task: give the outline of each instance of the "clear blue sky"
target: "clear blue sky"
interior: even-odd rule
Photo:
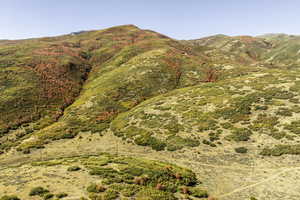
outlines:
[[[2,0],[0,7],[0,39],[15,39],[35,37],[59,35],[81,30],[101,29],[117,25],[128,24],[134,24],[144,29],[151,29],[177,39],[193,39],[215,34],[240,35],[257,35],[267,33],[277,33],[300,34],[300,0]]]

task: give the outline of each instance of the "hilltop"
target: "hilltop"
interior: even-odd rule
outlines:
[[[216,35],[195,40],[176,40],[150,30],[143,30],[133,25],[125,25],[101,30],[76,32],[63,36],[11,41],[0,41],[0,152],[1,174],[0,195],[17,195],[22,199],[36,199],[29,195],[31,189],[40,186],[49,191],[44,194],[68,192],[68,198],[113,199],[119,198],[150,199],[193,199],[213,197],[224,199],[297,199],[299,188],[295,174],[300,173],[298,164],[300,151],[299,139],[300,127],[300,58],[300,36],[277,34],[270,34],[256,37]]]

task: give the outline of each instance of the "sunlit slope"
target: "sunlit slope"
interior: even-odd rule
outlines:
[[[166,94],[158,96],[144,102],[130,111],[120,115],[112,122],[112,129],[115,135],[122,137],[125,141],[132,142],[138,145],[149,146],[157,150],[168,150],[172,151],[188,147],[196,147],[200,145],[207,145],[212,148],[225,148],[226,144],[232,147],[246,146],[251,146],[255,153],[272,154],[276,154],[276,152],[267,152],[265,148],[271,148],[275,145],[284,144],[279,151],[283,154],[299,154],[298,145],[294,146],[299,140],[299,130],[300,111],[299,100],[300,94],[299,81],[299,69],[293,69],[267,70],[263,68],[256,68],[257,72],[237,78],[221,81],[217,83],[208,83],[176,90]]]

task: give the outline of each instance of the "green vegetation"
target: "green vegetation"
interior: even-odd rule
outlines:
[[[98,185],[94,183],[92,184],[87,187],[87,191],[91,193],[100,193],[105,191],[106,189],[106,188],[100,185]]]
[[[40,187],[36,187],[31,190],[29,194],[31,196],[42,196],[48,193],[50,191],[46,189],[43,189],[45,188],[38,186]]]
[[[158,151],[163,150],[166,146],[166,144],[158,139],[149,135],[150,134],[146,134],[142,136],[137,136],[134,141],[137,145],[148,146],[153,147],[151,148]]]
[[[0,104],[0,154],[4,153],[13,147],[26,154],[30,154],[33,149],[38,149],[55,140],[76,138],[79,132],[87,132],[103,134],[109,128],[117,136],[128,142],[143,146],[147,146],[157,151],[176,151],[186,148],[197,148],[201,142],[214,148],[222,145],[224,139],[231,142],[249,142],[258,135],[265,134],[279,141],[287,139],[291,141],[298,132],[298,122],[300,86],[298,79],[299,68],[290,66],[300,64],[296,58],[295,46],[290,41],[298,43],[299,38],[286,36],[284,44],[278,37],[267,38],[243,36],[239,37],[232,37],[221,35],[190,41],[177,41],[152,31],[142,30],[132,25],[125,25],[98,31],[89,31],[73,35],[0,43],[0,85],[2,85]],[[282,123],[291,117],[295,117],[291,123]],[[280,56],[282,50],[284,56]]]
[[[5,196],[7,195],[3,196],[0,198],[0,200],[20,200],[20,198],[18,198],[18,197],[13,195],[9,196]]]
[[[64,198],[68,196],[68,194],[63,192],[63,193],[56,194],[55,196],[59,199],[60,199]]]
[[[277,115],[286,116],[292,116],[293,115],[293,111],[291,109],[285,108],[279,108],[277,112],[276,113]]]
[[[199,198],[207,198],[208,196],[207,190],[206,192],[205,190],[198,188],[190,188],[189,190],[192,196]]]
[[[162,199],[179,199],[180,195],[193,197],[206,198],[208,195],[206,191],[202,188],[200,188],[201,184],[197,179],[195,173],[188,169],[171,164],[163,162],[130,157],[113,155],[107,153],[103,153],[96,156],[83,156],[64,158],[41,162],[37,165],[33,165],[32,167],[49,167],[48,163],[61,163],[63,168],[66,165],[72,167],[76,166],[75,163],[82,167],[82,171],[87,171],[89,176],[93,179],[97,181],[86,186],[86,187],[82,192],[88,194],[89,199],[109,199],[113,200],[117,198],[126,198],[141,199],[146,198],[156,200],[157,198]],[[70,196],[71,199],[73,194],[68,194],[63,192],[59,193],[55,193],[55,191],[50,191],[44,187],[40,186],[31,189],[29,196],[45,199],[63,199]],[[188,194],[180,193],[182,187],[188,188],[189,192]],[[14,199],[2,199],[5,200],[16,200]],[[49,165],[53,167],[57,165]],[[9,198],[6,196],[2,198]]]
[[[73,36],[66,36],[62,37],[57,41],[46,42],[38,39],[34,42],[37,46],[33,53],[42,54],[49,54],[57,57],[66,51],[70,54],[68,58],[57,60],[58,64],[65,66],[73,72],[74,77],[70,76],[75,82],[78,81],[78,89],[71,85],[67,87],[74,90],[74,95],[68,99],[68,102],[62,107],[53,111],[56,115],[45,114],[45,118],[29,120],[30,125],[38,127],[29,135],[35,135],[36,139],[32,141],[24,143],[18,147],[19,150],[34,148],[41,146],[47,141],[74,138],[81,131],[85,132],[89,131],[99,133],[108,128],[110,123],[118,114],[128,110],[147,99],[165,93],[174,89],[196,84],[203,75],[198,66],[204,64],[198,61],[200,54],[197,53],[191,57],[183,54],[186,50],[185,46],[176,41],[151,31],[141,30],[134,26],[121,26],[99,31],[92,31]],[[159,141],[151,137],[153,149],[162,150],[165,145]],[[54,79],[53,88],[46,88],[52,90],[58,90],[64,92],[61,88],[58,88]],[[137,142],[144,144],[142,137]],[[24,139],[29,136],[24,135],[25,136],[19,139]],[[47,102],[41,102],[46,105],[50,104]],[[33,98],[39,95],[32,94]],[[64,76],[57,74],[58,78]],[[32,99],[32,104],[37,104]],[[65,77],[69,74],[63,74]],[[191,79],[191,76],[197,79]],[[49,98],[52,98],[51,93]],[[85,105],[89,102],[88,106]]]
[[[44,195],[43,198],[45,200],[52,199],[50,198],[54,197],[54,195],[50,193],[48,193]]]
[[[192,41],[178,41],[148,30],[143,30],[131,25],[125,25],[98,31],[89,31],[76,34],[56,37],[14,41],[0,42],[0,155],[4,157],[14,155],[16,150],[37,158],[36,149],[48,148],[47,144],[59,140],[75,140],[56,144],[71,145],[96,138],[91,134],[108,135],[112,134],[123,140],[122,145],[128,143],[142,147],[134,147],[148,155],[171,155],[174,160],[190,154],[197,162],[205,157],[202,152],[224,153],[224,159],[230,158],[247,162],[249,157],[258,152],[263,156],[299,155],[300,119],[300,61],[299,56],[300,36],[269,37],[229,36],[219,35]],[[91,178],[88,183],[81,186],[83,194],[93,200],[104,199],[114,199],[161,200],[208,198],[208,193],[197,179],[193,171],[167,163],[136,158],[105,154],[97,156],[80,156],[75,159],[57,159],[31,162],[31,168],[56,167],[61,166],[64,173],[71,177],[83,173]],[[72,194],[51,192],[42,187],[52,187],[46,184],[41,187],[32,188],[29,194],[32,198],[51,199],[73,198]],[[0,200],[18,200],[17,196],[3,196]],[[206,159],[212,163],[214,157]],[[214,185],[210,182],[206,186]]]
[[[82,169],[78,166],[71,166],[66,170],[69,171],[78,171]]]
[[[179,136],[172,136],[172,135],[168,137],[167,140],[168,141],[167,150],[172,151],[179,150],[185,147],[195,147],[199,146],[200,143],[197,140],[189,138],[183,138]]]
[[[232,134],[226,137],[226,139],[236,141],[234,142],[247,141],[249,140],[251,135],[252,135],[252,132],[248,129],[244,128],[241,128],[233,130]]]
[[[149,197],[151,200],[159,197],[168,199],[171,198],[176,199],[173,195],[183,186],[189,187],[193,192],[191,195],[204,197],[207,194],[205,190],[193,189],[198,183],[196,176],[192,171],[175,166],[167,163],[127,157],[112,157],[108,155],[104,155],[97,158],[93,157],[81,160],[89,171],[90,175],[97,176],[102,180],[101,184],[94,183],[88,186],[87,189],[91,199],[101,197],[109,199],[113,199],[119,196],[130,197],[134,197],[138,199],[142,197]],[[104,166],[103,164],[103,160],[110,160]],[[150,194],[147,196],[141,196],[145,194]]]
[[[284,126],[286,127],[284,127],[285,129],[290,131],[295,134],[300,134],[300,121],[292,121],[294,122],[290,122],[292,123]]]
[[[299,155],[300,153],[300,145],[296,144],[297,145],[276,145],[272,148],[265,148],[262,150],[261,155],[268,156],[280,156],[286,154]]]
[[[235,152],[243,154],[248,152],[248,149],[244,147],[237,147],[239,148],[235,148]]]
[[[154,200],[158,199],[167,200],[176,200],[176,199],[173,194],[163,191],[158,190],[151,188],[146,188],[146,189],[141,191],[137,193],[136,198],[138,200]]]

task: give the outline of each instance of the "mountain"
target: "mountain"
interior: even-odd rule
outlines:
[[[270,34],[256,37],[216,35],[195,40],[176,40],[150,30],[143,30],[133,25],[125,25],[97,31],[81,31],[62,36],[13,41],[9,40],[0,41],[0,168],[1,172],[0,199],[20,199],[57,199],[61,198],[72,199],[192,199],[298,199],[299,154],[300,112],[299,100],[300,96],[299,53],[300,36]]]

